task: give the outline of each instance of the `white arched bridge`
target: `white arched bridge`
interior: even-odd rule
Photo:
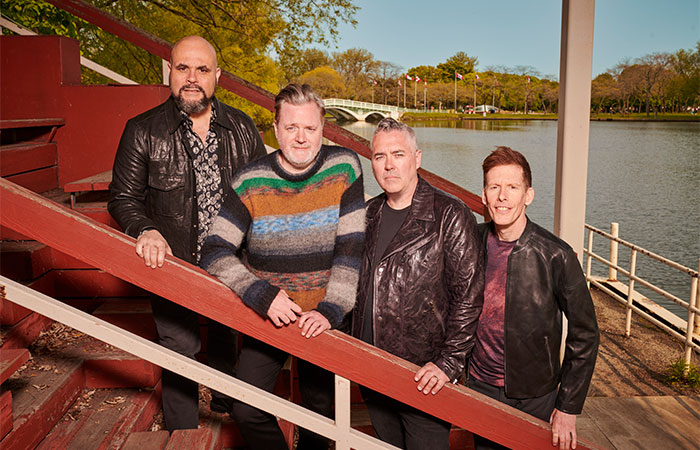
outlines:
[[[324,99],[324,101],[327,113],[339,120],[360,121],[378,121],[384,118],[389,117],[399,119],[401,114],[408,111],[414,112],[418,112],[419,110],[410,109],[381,104],[334,98]]]

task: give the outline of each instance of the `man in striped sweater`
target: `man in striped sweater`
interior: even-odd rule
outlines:
[[[310,338],[339,325],[354,306],[364,238],[365,217],[362,174],[358,158],[352,151],[339,147],[321,145],[325,109],[323,101],[306,85],[289,84],[275,98],[275,132],[280,146],[279,150],[246,166],[235,175],[218,216],[213,222],[202,252],[201,265],[234,291],[245,304],[280,327],[297,322],[303,336]],[[288,356],[285,352],[245,336],[236,374],[241,380],[272,392],[279,372]],[[231,414],[252,449],[284,449],[288,447],[274,416],[235,400]],[[302,360],[298,360],[302,405],[330,418],[333,405],[333,374]],[[328,440],[306,430],[300,430],[299,448],[328,448]]]

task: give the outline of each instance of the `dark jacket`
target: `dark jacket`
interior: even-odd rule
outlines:
[[[128,236],[136,237],[145,229],[158,229],[170,246],[174,255],[191,263],[196,262],[197,211],[192,151],[183,139],[182,127],[186,125],[171,96],[166,102],[129,120],[126,125],[116,155],[110,187],[109,212]],[[260,135],[251,119],[241,111],[223,104],[214,98],[213,103],[217,113],[213,129],[219,138],[218,157],[223,189],[229,186],[234,172],[245,164],[266,154]]]
[[[476,324],[483,302],[483,270],[482,247],[477,231],[475,219],[467,206],[420,178],[407,218],[387,248],[383,257],[376,267],[371,267],[377,240],[382,208],[387,196],[382,194],[368,202],[365,251],[361,270],[357,303],[353,313],[353,335],[361,338],[365,305],[369,288],[374,290],[373,319],[374,345],[421,366],[432,361],[453,381],[459,378],[464,368],[466,358],[472,349]],[[374,285],[370,287],[371,271],[374,271]]]
[[[579,414],[582,410],[594,368],[599,340],[599,336],[593,303],[580,264],[572,248],[565,242],[528,219],[526,227],[509,256],[505,306],[505,392],[508,397],[519,398],[531,398],[541,396],[552,391],[561,383],[555,405],[558,410],[571,414]],[[560,346],[562,334],[562,313],[568,318],[568,328],[564,360],[560,366]],[[491,223],[479,224],[485,249],[487,236],[492,227]]]

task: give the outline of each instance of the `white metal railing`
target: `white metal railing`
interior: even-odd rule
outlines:
[[[195,360],[186,357],[118,327],[2,276],[0,276],[0,297],[2,301],[8,300],[95,338],[163,368],[179,374],[210,388],[216,390],[297,425],[334,440],[336,449],[397,449],[391,445],[351,428],[350,380],[335,374],[335,421],[216,370]]]
[[[605,292],[625,305],[626,309],[625,333],[629,338],[631,331],[632,312],[636,313],[668,332],[674,337],[684,342],[684,361],[690,364],[692,351],[700,352],[700,309],[698,309],[699,287],[700,260],[696,271],[619,238],[619,227],[618,223],[612,223],[610,234],[585,223],[585,227],[588,231],[587,247],[583,250],[586,257],[586,277],[587,281]],[[645,256],[662,263],[671,268],[686,274],[690,277],[690,288],[688,302],[637,276],[636,271],[638,254]],[[683,334],[654,315],[635,305],[635,297],[639,300],[641,296],[634,290],[636,282],[687,310],[688,316]],[[609,260],[593,252],[593,239],[595,233],[610,240],[610,251]],[[611,282],[618,282],[617,278],[618,272],[628,278],[627,293],[625,298],[609,287]],[[619,244],[631,249],[629,271],[618,265],[618,254]],[[600,262],[609,268],[608,279],[604,280],[591,275],[593,259]],[[664,308],[650,300],[642,298],[659,308]],[[684,320],[674,315],[677,320],[682,324]]]

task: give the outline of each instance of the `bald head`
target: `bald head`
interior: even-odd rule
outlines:
[[[217,56],[215,48],[205,39],[200,36],[192,35],[181,38],[173,47],[171,51],[170,63],[172,64],[177,53],[183,51],[193,51],[202,54],[208,54],[209,57],[213,59],[214,63],[213,69],[216,69],[217,65]]]
[[[211,103],[220,74],[220,70],[217,65],[217,56],[214,47],[206,40],[199,36],[188,36],[178,41],[172,48],[170,63],[170,84],[171,92],[179,108],[191,116],[209,112]]]

